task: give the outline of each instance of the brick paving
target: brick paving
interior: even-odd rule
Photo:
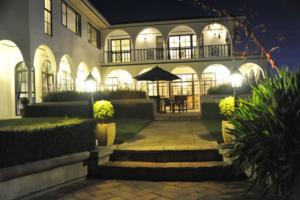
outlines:
[[[245,191],[249,188],[249,182],[154,182],[136,181],[114,180],[83,180],[61,188],[52,192],[33,198],[35,200],[263,200],[252,192],[246,195]],[[274,198],[270,198],[270,200],[275,200]]]

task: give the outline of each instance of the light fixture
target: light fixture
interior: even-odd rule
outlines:
[[[95,92],[97,87],[97,81],[91,73],[89,73],[89,74],[86,78],[84,82],[85,82],[85,90],[88,92]]]
[[[233,89],[235,102],[235,107],[237,107],[237,89],[241,87],[242,85],[243,79],[244,81],[244,77],[243,75],[238,68],[238,67],[235,66],[233,70],[231,71],[230,78]]]
[[[233,70],[231,71],[230,76],[231,83],[233,88],[238,88],[242,86],[242,84],[244,77],[243,75],[238,68],[238,67],[235,66]]]

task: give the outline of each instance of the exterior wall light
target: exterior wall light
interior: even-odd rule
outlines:
[[[97,81],[95,77],[94,79],[94,77],[90,72],[89,74],[86,78],[84,82],[85,82],[85,90],[88,92],[95,92],[97,88]]]
[[[234,93],[235,102],[235,106],[236,106],[237,92],[237,88],[240,88],[242,85],[243,79],[244,81],[244,77],[243,75],[238,68],[238,67],[235,66],[233,70],[231,71],[230,78]]]

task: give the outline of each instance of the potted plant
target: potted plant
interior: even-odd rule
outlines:
[[[229,120],[233,117],[235,104],[234,101],[234,97],[230,96],[231,97],[227,97],[221,100],[219,104],[220,113],[226,118],[226,120],[222,120],[222,133],[223,139],[225,144],[230,144],[233,142],[233,138],[232,134],[228,133],[230,132],[230,129],[234,129],[234,127],[230,122]]]
[[[99,122],[96,127],[96,138],[98,142],[98,145],[106,146],[111,145],[114,143],[116,132],[116,124],[112,122],[107,124],[107,120],[113,117],[114,113],[114,109],[112,104],[108,101],[102,100],[100,101],[96,101],[94,105],[93,106],[94,118],[98,120]]]
[[[30,102],[29,103],[29,99],[26,97],[24,97],[20,99],[20,103],[22,104],[22,108],[20,109],[20,113],[22,117],[25,115],[25,111],[24,113],[26,107],[28,106]]]

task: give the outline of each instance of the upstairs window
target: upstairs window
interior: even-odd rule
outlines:
[[[72,7],[69,6],[66,2],[62,1],[62,25],[64,26],[73,32],[80,36],[81,36],[81,15],[75,11]]]
[[[94,27],[94,26],[89,23],[88,24],[88,31],[87,29],[88,35],[88,42],[96,47],[100,49],[101,47],[100,48],[101,42],[101,38],[100,31]]]
[[[111,41],[111,61],[115,63],[126,62],[130,62],[131,58],[131,46],[130,39],[114,39],[112,40]]]
[[[52,0],[44,0],[44,33],[48,35],[52,36]]]

